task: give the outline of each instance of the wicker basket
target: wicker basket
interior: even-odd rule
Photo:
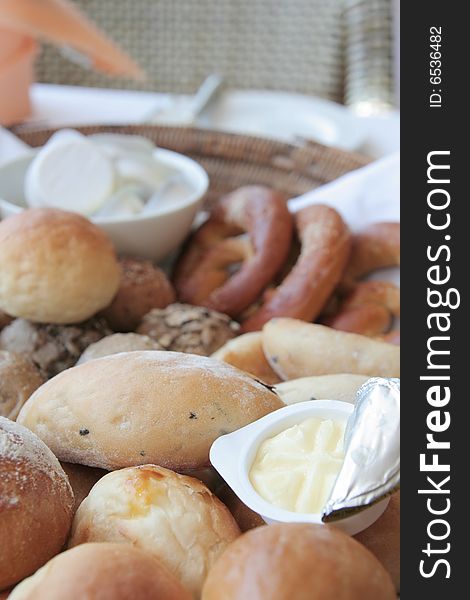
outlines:
[[[251,184],[264,184],[272,187],[287,197],[294,197],[335,179],[347,172],[365,165],[370,161],[362,155],[343,151],[311,142],[305,145],[295,145],[255,137],[189,128],[167,127],[151,125],[133,125],[131,126],[93,126],[78,128],[84,134],[103,132],[125,133],[146,136],[158,145],[187,155],[199,162],[208,172],[210,179],[210,186],[207,198],[208,205],[222,195],[242,185]],[[45,130],[25,131],[18,133],[19,137],[32,146],[42,146],[55,130]]]
[[[358,97],[357,85],[373,97],[390,98],[392,82],[388,75],[391,70],[391,39],[390,0],[361,0],[359,8],[347,8],[351,0],[110,0],[74,0],[79,7],[126,50],[148,72],[148,81],[141,88],[155,91],[179,93],[193,93],[208,74],[217,73],[224,77],[229,87],[245,89],[274,89],[309,94],[341,102],[349,96],[348,87],[352,86],[352,100]],[[40,81],[104,87],[135,87],[135,82],[107,78],[70,63],[54,48],[46,47],[38,64],[37,74]],[[379,22],[382,48],[379,70],[367,59],[373,46],[368,42],[371,24],[377,27],[377,18]],[[356,57],[358,39],[365,54]],[[347,48],[349,39],[353,48]]]

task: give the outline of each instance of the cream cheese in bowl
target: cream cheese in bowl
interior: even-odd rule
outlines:
[[[52,207],[79,213],[88,218],[106,232],[112,239],[118,252],[158,261],[163,259],[183,242],[190,230],[194,218],[201,205],[209,184],[208,175],[199,164],[187,156],[156,146],[146,137],[115,133],[103,133],[85,136],[75,130],[62,130],[55,133],[41,149],[33,148],[24,155],[0,166],[0,217],[5,218],[28,208]]]
[[[61,130],[50,138],[33,159],[27,170],[25,180],[25,201],[31,207],[48,206],[76,212],[89,217],[119,218],[157,212],[169,203],[174,204],[185,199],[191,191],[191,185],[182,172],[161,160],[155,154],[156,147],[146,138],[116,134],[98,134],[87,137],[73,130]]]

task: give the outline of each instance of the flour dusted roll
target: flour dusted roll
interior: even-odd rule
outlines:
[[[192,600],[191,595],[171,573],[156,559],[144,551],[122,544],[94,543],[79,546],[56,556],[37,572],[17,586],[9,596],[9,600],[85,600],[128,600],[133,598],[140,600]]]
[[[17,423],[0,416],[0,590],[14,584],[32,573],[58,552],[64,544],[71,524],[74,499],[67,477],[56,458],[46,445],[34,434]]]
[[[109,304],[118,289],[120,278],[120,269],[111,240],[98,227],[79,215],[56,209],[39,208],[26,210],[0,222],[0,308],[10,315],[42,323],[68,324],[84,321]]]
[[[32,430],[48,444],[60,460],[112,470],[140,464],[153,463],[180,471],[204,468],[210,464],[208,455],[211,444],[219,436],[239,428],[284,405],[275,393],[243,372],[214,359],[183,353],[155,351],[144,351],[118,354],[88,362],[63,372],[39,388],[23,407],[17,420]]]
[[[243,534],[225,550],[209,573],[203,589],[202,600],[290,600],[397,600],[394,587],[387,572],[372,554],[352,538],[332,526],[297,523],[283,523],[259,527]]]
[[[309,376],[346,373],[372,376],[393,377],[400,377],[400,349],[396,346],[357,334],[340,331],[321,325],[288,318],[276,318],[267,323],[263,329],[263,346],[264,352],[271,366],[282,379],[287,380]]]
[[[220,554],[241,533],[229,511],[207,487],[197,480],[154,465],[146,465],[115,471],[104,476],[93,488],[76,513],[69,545],[74,546],[88,542],[123,542],[145,550],[159,559],[168,569],[172,571],[197,598],[208,571]]]

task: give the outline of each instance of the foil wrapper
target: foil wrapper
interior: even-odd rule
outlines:
[[[344,518],[369,506],[389,495],[399,488],[400,476],[400,379],[371,378],[358,390],[354,410],[348,421],[344,437],[345,459],[328,500],[322,511],[322,520],[326,522]]]

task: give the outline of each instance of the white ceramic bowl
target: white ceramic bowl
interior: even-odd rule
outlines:
[[[299,403],[282,408],[232,433],[219,437],[213,444],[210,451],[211,463],[237,495],[246,505],[261,516],[267,523],[286,522],[297,522],[323,524],[321,514],[297,513],[276,507],[263,499],[252,486],[249,477],[249,472],[259,447],[263,441],[308,418],[313,417],[336,420],[347,420],[354,409],[353,404],[332,400],[320,400]],[[389,502],[387,498],[346,518],[330,523],[352,536],[367,528],[381,516]]]
[[[192,189],[185,200],[176,202],[174,207],[166,205],[159,212],[127,218],[107,217],[92,217],[91,220],[109,235],[119,253],[142,257],[157,261],[162,259],[179,246],[187,235],[209,185],[208,173],[197,163],[184,155],[160,148],[155,151],[155,155],[161,161],[181,171]],[[24,180],[27,169],[37,151],[31,152],[0,166],[0,217],[4,218],[20,212],[26,208],[24,197]]]

